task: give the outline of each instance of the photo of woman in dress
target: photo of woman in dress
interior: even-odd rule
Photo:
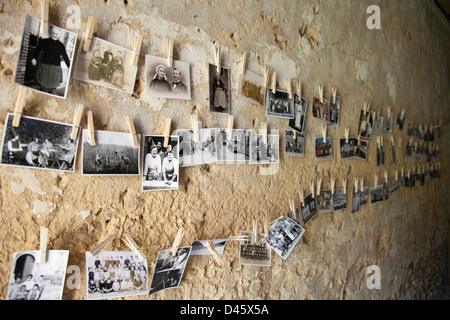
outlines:
[[[229,100],[229,90],[230,86],[229,69],[222,67],[221,72],[217,72],[217,67],[209,63],[210,94],[210,112],[219,113],[223,113],[228,114],[230,109]]]

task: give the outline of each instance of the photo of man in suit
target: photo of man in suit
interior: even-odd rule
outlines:
[[[173,71],[173,80],[174,80],[171,84],[171,88],[173,95],[178,96],[182,96],[187,95],[188,91],[186,86],[181,80],[181,71],[178,69],[174,68]]]

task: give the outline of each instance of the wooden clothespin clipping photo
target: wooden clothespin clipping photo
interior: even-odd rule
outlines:
[[[391,115],[391,107],[389,104],[387,107],[387,118],[390,119]]]
[[[95,146],[96,145],[95,136],[95,130],[93,120],[93,112],[90,110],[88,110],[87,113],[87,122],[89,133],[90,140],[90,144],[91,146]]]
[[[346,178],[342,178],[343,190],[344,194],[346,194],[346,190],[347,180]]]
[[[141,48],[142,43],[143,39],[142,35],[137,35],[134,40],[132,60],[132,66],[135,67],[137,66],[140,54]]]
[[[71,139],[74,140],[77,138],[80,127],[80,124],[84,108],[84,105],[80,104],[77,104],[75,113],[74,117],[73,126],[71,134]]]
[[[288,92],[289,98],[290,99],[294,98],[293,97],[292,84],[291,79],[286,79],[286,87]]]
[[[356,176],[354,179],[354,191],[357,192],[358,192],[359,180]]]
[[[398,181],[398,174],[399,172],[397,168],[394,172],[395,180],[396,181]]]
[[[334,194],[335,184],[335,177],[331,177],[331,192],[332,196]]]
[[[40,264],[45,264],[46,260],[47,247],[48,237],[48,230],[46,227],[42,227],[41,225],[40,230]]]
[[[320,85],[317,87],[318,91],[318,95],[321,103],[323,104],[323,85]]]
[[[214,48],[215,66],[216,64],[217,70],[216,68],[217,73],[221,74],[221,53],[220,44],[217,44]]]
[[[18,95],[17,100],[15,105],[13,123],[13,127],[18,127],[19,125],[23,110],[25,102],[26,94],[26,88],[20,86]]]
[[[245,52],[242,52],[241,57],[241,75],[245,75],[246,71],[247,57],[247,52],[243,51]]]
[[[360,186],[360,191],[363,192],[364,190],[364,177],[361,177],[360,180],[360,184],[359,182]]]
[[[310,191],[312,195],[312,198],[315,198],[315,193],[314,182],[312,181],[310,181]]]
[[[321,188],[322,178],[318,178],[317,182],[316,195],[319,196],[320,196],[321,190]]]
[[[386,169],[384,172],[384,182],[387,183],[388,183],[388,172]]]
[[[169,68],[172,68],[173,66],[173,40],[172,38],[168,38],[167,43],[168,56],[167,57],[168,61],[167,63]]]
[[[172,247],[172,256],[175,256],[181,243],[182,239],[183,238],[185,233],[185,229],[180,227],[178,231]]]
[[[113,235],[109,237],[99,245],[93,250],[91,251],[91,255],[95,255],[99,252],[105,247],[109,244],[115,239],[115,235]]]
[[[304,202],[304,193],[303,189],[300,189],[299,191],[300,201],[300,205],[303,206]]]
[[[269,66],[265,66],[264,77],[264,88],[268,88],[269,86],[269,82],[270,70],[271,70]]]
[[[375,174],[375,178],[374,185],[375,187],[378,186],[378,181],[379,175],[377,174]]]
[[[349,129],[347,126],[345,129],[345,140],[348,145],[349,139]]]
[[[41,26],[40,32],[43,37],[48,36],[49,32],[49,0],[41,0]]]
[[[163,132],[164,138],[164,148],[167,148],[169,143],[171,127],[171,118],[167,118],[165,122],[164,133]]]
[[[324,142],[325,143],[326,143],[326,139],[327,139],[326,135],[326,131],[327,127],[326,125],[322,125],[322,135]]]
[[[83,41],[84,42],[83,47],[83,51],[85,52],[89,52],[94,31],[96,22],[96,18],[93,16],[89,16],[87,22],[85,35]]]
[[[132,142],[134,146],[138,146],[137,132],[136,134],[133,118],[129,115],[125,117],[127,125],[129,132],[130,133],[132,138]]]
[[[290,199],[292,200],[289,200],[290,212],[292,212],[293,215],[295,215],[295,204],[294,200]]]
[[[366,115],[370,108],[370,102],[366,101],[364,101],[363,109],[364,113],[364,115]]]
[[[233,129],[234,121],[234,115],[230,115],[228,116],[227,131],[227,140],[232,140]]]
[[[296,81],[296,92],[298,96],[299,101],[303,100],[302,99],[302,82],[300,81]]]
[[[277,89],[276,90],[277,86],[277,80],[276,82],[277,77],[276,77],[277,75],[275,71],[273,73],[272,71],[271,82],[271,89],[273,94],[275,94]]]
[[[132,251],[139,256],[140,259],[145,259],[145,255],[136,243],[131,237],[131,236],[126,233],[125,232],[123,240]]]
[[[337,91],[337,87],[332,87],[332,92],[333,98],[332,102],[333,100],[333,104],[336,104]]]
[[[222,262],[219,256],[219,255],[213,245],[210,240],[206,240],[206,244],[207,248],[211,253],[216,261],[219,265],[223,263]]]

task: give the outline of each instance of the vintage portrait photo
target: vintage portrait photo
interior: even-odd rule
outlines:
[[[131,63],[134,55],[133,51],[93,36],[92,39],[90,49],[87,53],[83,51],[82,45],[79,46],[78,54],[73,76],[74,79],[113,89],[130,94],[133,93],[137,71],[137,65],[133,66]],[[84,38],[84,32],[81,37]]]
[[[403,125],[404,127],[405,118],[403,114],[403,118],[401,112],[399,112],[396,119],[396,128],[400,129],[398,130],[403,130]]]
[[[77,34],[49,24],[48,34],[41,34],[41,20],[33,17],[27,14],[25,20],[20,49],[17,64],[14,83],[24,86],[30,89],[60,98],[66,98],[74,56],[75,47],[76,47]]]
[[[264,239],[274,251],[285,261],[289,255],[298,242],[301,238],[305,230],[296,222],[292,219],[287,217],[282,217],[274,222],[269,231],[269,237]]]
[[[305,98],[302,97],[300,101],[298,94],[294,92],[294,118],[289,120],[289,126],[300,133],[304,133],[305,128],[304,128],[306,117],[308,102]]]
[[[361,110],[359,123],[358,132],[360,132],[362,138],[371,138],[372,136],[372,132],[374,125],[376,114],[375,112],[371,111],[369,111],[365,113],[364,110]]]
[[[358,189],[352,188],[352,211],[350,212],[354,213],[358,212],[360,209],[360,196],[359,187]]]
[[[146,87],[145,94],[150,97],[155,97],[190,100],[191,96],[190,69],[190,63],[176,60],[173,60],[173,67],[167,67],[167,58],[164,58],[147,55],[145,57],[145,71]]]
[[[370,196],[371,204],[375,204],[383,201],[383,186],[382,184],[370,188]]]
[[[13,127],[12,123],[14,118],[14,114],[8,113],[6,119],[3,134],[2,150],[0,161],[0,165],[7,165],[41,169],[54,170],[73,172],[75,169],[75,165],[78,143],[78,138],[72,141],[71,136],[73,125],[30,117],[22,116],[18,127]]]
[[[285,155],[288,156],[302,157],[304,156],[305,134],[306,133],[300,133],[296,132],[294,135],[294,131],[286,129],[285,130]],[[294,137],[295,134],[295,139]]]
[[[347,143],[345,138],[341,138],[340,141],[340,155],[341,159],[351,158],[354,157],[355,149],[355,140],[357,141],[356,139],[352,138],[349,138]]]
[[[317,137],[315,141],[315,156],[316,160],[331,160],[332,158],[332,139],[331,137],[327,137],[325,141],[323,137]]]
[[[221,73],[217,72],[217,66],[209,63],[209,96],[210,112],[215,113],[229,114],[231,106],[231,86],[230,69],[221,66]]]
[[[265,92],[264,83],[264,78],[247,70],[244,75],[240,74],[239,80],[238,95],[243,98],[243,99],[260,106],[264,106],[264,96]]]
[[[87,299],[92,300],[113,298],[140,295],[146,295],[148,286],[148,274],[147,259],[142,259],[132,251],[102,251],[93,256],[90,252],[86,252],[86,283]]]
[[[91,145],[90,140],[90,134],[88,129],[83,129],[82,134],[82,175],[139,175],[140,161],[140,147],[133,145],[132,140],[129,133],[96,130],[94,133],[95,137],[95,145]],[[137,135],[138,143],[140,140],[140,134]]]
[[[360,202],[360,207],[362,207],[368,204],[369,198],[368,200],[369,192],[369,187],[367,186],[362,188],[364,189],[363,190],[359,192]]]
[[[250,155],[249,164],[261,164],[278,163],[280,162],[279,153],[279,135],[267,134],[267,145],[264,141],[264,136],[261,134],[252,134],[250,144]]]
[[[384,135],[385,134],[392,134],[393,132],[393,120],[394,120],[393,116],[393,112],[390,112],[389,116],[386,116],[385,121]]]
[[[301,209],[301,213],[303,221],[304,225],[305,224],[311,219],[312,219],[317,212],[317,208],[315,198],[314,198],[312,193],[309,193],[305,199],[304,198],[303,204],[304,205],[300,204]]]
[[[157,258],[154,272],[150,287],[149,294],[150,295],[162,290],[178,287],[181,281],[189,256],[192,248],[190,246],[178,248],[175,256],[172,255],[172,250],[170,249],[164,250],[159,252]]]
[[[294,95],[292,95],[292,99],[289,98],[289,93],[281,90],[276,90],[274,94],[271,88],[266,88],[266,98],[265,102],[266,110],[266,115],[272,117],[286,118],[290,119],[294,119]]]
[[[207,244],[206,240],[195,240],[191,245],[192,248],[190,254],[191,256],[196,255],[212,255],[211,251],[207,248]],[[211,239],[213,240],[209,240],[219,255],[222,255],[224,251],[226,245],[229,240],[230,239]]]
[[[174,190],[178,189],[179,179],[179,164],[178,160],[179,156],[179,136],[170,136],[169,139],[168,145],[165,149],[164,144],[165,137],[156,135],[147,135],[143,137],[143,160],[142,185],[143,191],[170,190]]]
[[[333,103],[333,95],[330,95],[330,97],[329,102],[330,100],[329,115],[330,119],[328,123],[327,122],[327,126],[334,127],[339,127],[340,105],[341,96],[336,96],[336,103]]]
[[[374,126],[373,127],[372,134],[376,135],[380,135],[384,133],[384,117],[382,116],[375,116]]]
[[[363,160],[367,160],[368,152],[368,142],[369,141],[360,139],[360,144],[358,144],[358,140],[356,138],[355,140],[355,150],[354,155],[355,157]]]
[[[258,234],[255,240],[255,234],[252,232],[240,231],[240,235],[247,235],[250,237],[250,241],[240,241],[239,250],[239,261],[241,265],[266,266],[271,266],[271,248],[264,239],[264,234]]]
[[[63,292],[66,271],[69,253],[69,250],[47,250],[45,264],[40,264],[40,251],[36,250],[37,251],[17,252],[13,253],[13,261],[10,275],[7,295],[5,300],[61,300]]]
[[[325,99],[323,99],[323,103],[321,103],[320,97],[316,95],[313,95],[313,99],[312,112],[313,117],[320,120],[326,121],[327,123],[330,122],[330,101]]]
[[[332,196],[333,211],[336,211],[343,210],[347,208],[347,198],[343,188],[341,189],[336,189],[335,188],[334,193]]]
[[[324,213],[331,212],[333,211],[333,207],[331,190],[329,189],[322,189],[319,194],[316,198],[317,209],[319,213]]]

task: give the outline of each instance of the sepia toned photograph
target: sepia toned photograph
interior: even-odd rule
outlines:
[[[192,249],[190,254],[191,256],[196,255],[212,255],[211,251],[207,248],[207,241],[205,240],[195,240],[191,245]],[[219,255],[222,255],[225,249],[225,247],[229,239],[211,239],[213,240],[209,240]]]
[[[146,85],[145,94],[150,97],[178,99],[191,100],[190,63],[176,60],[173,60],[173,66],[169,67],[167,64],[167,58],[163,58],[149,55],[145,55],[145,73]]]
[[[360,143],[359,145],[356,138],[355,141],[355,151],[354,153],[355,157],[363,160],[367,160],[368,154],[368,142],[369,141],[360,139]]]
[[[260,106],[264,106],[264,96],[265,92],[264,83],[264,78],[247,70],[244,75],[240,74],[239,80],[238,95],[247,101]]]
[[[261,134],[252,134],[250,142],[250,155],[249,164],[263,164],[278,163],[280,162],[279,153],[279,135],[267,134],[267,145],[264,141],[264,136]]]
[[[335,188],[334,193],[332,196],[333,211],[337,211],[346,209],[347,207],[347,198],[343,188],[341,189],[336,189]]]
[[[317,212],[317,207],[315,199],[312,193],[311,193],[304,199],[303,204],[300,205],[301,209],[301,213],[303,221],[304,225],[305,224],[314,217],[314,216]]]
[[[319,213],[324,213],[331,212],[333,211],[333,207],[331,190],[327,189],[322,189],[319,194],[316,198],[317,209]]]
[[[341,98],[340,96],[336,96],[336,103],[333,103],[333,95],[330,95],[330,97],[329,102],[330,100],[329,115],[330,119],[328,123],[327,122],[327,126],[333,127],[337,127],[339,126],[340,108],[340,102]]]
[[[77,34],[49,24],[48,34],[41,34],[41,20],[33,17],[27,14],[25,20],[14,79],[14,83],[35,91],[41,92],[59,98],[66,98],[74,56],[75,47],[76,47]]]
[[[179,156],[179,136],[170,136],[169,139],[168,146],[164,148],[164,143],[165,137],[156,135],[147,135],[143,137],[143,157],[142,190],[145,191],[168,190],[174,190],[178,189],[179,181],[179,164],[178,160]]]
[[[360,209],[360,196],[359,187],[357,190],[354,188],[352,188],[352,211],[350,212],[354,213],[358,212]]]
[[[37,251],[17,252],[13,253],[13,261],[7,290],[6,300],[62,300],[63,291],[69,252],[68,250],[46,250],[46,259],[44,264],[40,264],[40,251],[36,250]]]
[[[369,187],[367,186],[362,188],[364,189],[363,190],[359,192],[360,200],[360,207],[362,207],[368,204],[369,198]]]
[[[304,129],[305,124],[307,108],[308,104],[308,100],[302,97],[300,101],[298,94],[294,92],[294,118],[289,120],[289,126],[293,129],[300,133],[304,133],[305,127]]]
[[[82,134],[82,175],[139,175],[140,161],[140,143],[136,146],[133,145],[130,133],[94,130],[95,141],[95,145],[91,145],[90,140],[90,133],[88,129],[83,129]],[[137,135],[138,142],[140,142],[140,135]]]
[[[254,232],[240,231],[240,235],[246,235],[250,237],[250,241],[240,241],[239,250],[239,261],[241,265],[266,266],[271,266],[271,248],[264,239],[265,234],[258,234],[255,240]]]
[[[304,156],[305,134],[306,133],[298,133],[298,132],[294,134],[294,131],[286,129],[285,130],[285,155],[287,156],[302,157]],[[295,134],[295,139],[294,137]]]
[[[86,252],[86,284],[87,300],[107,299],[147,294],[148,282],[148,268],[146,259],[141,259],[136,253],[129,251],[100,251],[94,257],[90,252]]]
[[[385,134],[392,134],[393,132],[394,120],[393,116],[393,112],[390,112],[389,116],[386,116],[385,122],[384,133]]]
[[[132,62],[134,55],[133,51],[93,36],[91,42],[90,48],[88,52],[84,52],[81,44],[79,48],[73,76],[74,79],[101,86],[130,94],[133,94],[137,70],[137,65],[133,67]],[[86,36],[83,32],[82,39]]]
[[[352,138],[349,138],[347,143],[345,138],[341,138],[343,139],[340,139],[340,155],[341,159],[351,158],[354,157],[355,153],[355,140],[357,141],[356,139]]]
[[[294,95],[292,95],[292,98],[289,98],[289,93],[281,90],[276,90],[274,94],[271,88],[267,88],[266,93],[266,98],[265,102],[266,110],[266,115],[272,117],[294,119]]]
[[[13,127],[14,114],[8,113],[6,119],[3,134],[2,150],[0,161],[1,165],[24,167],[48,170],[56,170],[61,171],[74,172],[76,156],[78,144],[78,138],[72,141],[71,136],[73,125],[30,117],[22,116],[18,127]]]
[[[331,137],[327,137],[325,141],[323,137],[319,137],[321,138],[316,138],[315,143],[315,156],[316,160],[331,160],[332,158],[332,141]]]
[[[209,92],[210,112],[215,113],[229,114],[231,107],[231,86],[230,71],[228,68],[222,67],[220,73],[217,70],[217,66],[209,63]]]
[[[379,185],[370,188],[370,196],[371,204],[374,204],[379,203],[383,201],[383,185]]]
[[[360,132],[362,138],[371,138],[374,125],[375,125],[375,121],[376,113],[372,111],[369,111],[365,113],[364,110],[361,110],[359,124],[358,128],[358,132]]]
[[[159,252],[157,258],[153,276],[150,287],[149,294],[150,295],[165,289],[174,288],[178,287],[180,283],[192,248],[188,245],[187,247],[179,247],[174,257],[172,253],[171,249],[164,250]]]
[[[314,118],[328,122],[330,122],[330,101],[325,99],[323,99],[323,103],[321,103],[320,97],[316,95],[313,95],[312,110],[312,114]]]
[[[376,135],[380,135],[384,133],[384,117],[382,116],[375,116],[374,126],[373,127],[372,134]]]
[[[284,260],[286,260],[294,247],[301,238],[305,230],[296,222],[294,220],[287,217],[282,217],[274,222],[271,227],[269,231],[269,237],[264,239],[274,251]]]

